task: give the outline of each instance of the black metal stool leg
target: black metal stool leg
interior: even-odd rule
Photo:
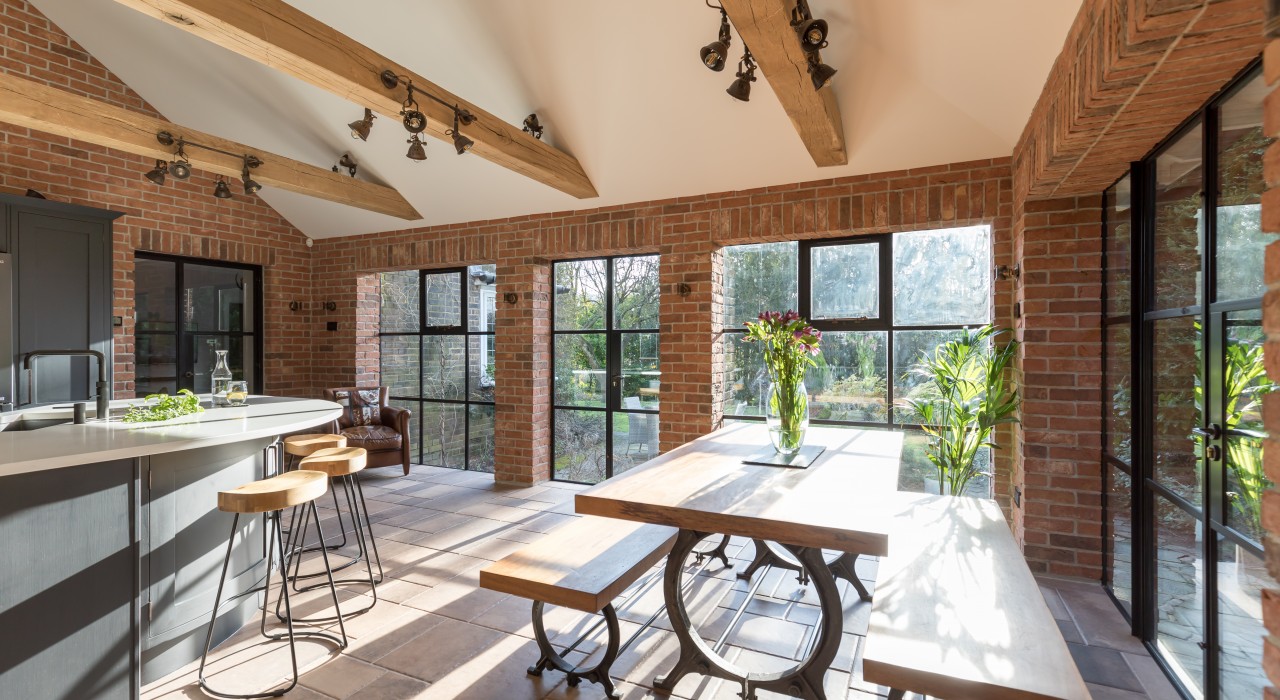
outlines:
[[[371,603],[358,610],[352,610],[340,614],[347,617],[362,614],[372,609],[378,603],[376,580],[373,571],[373,557],[369,554],[368,538],[372,538],[371,531],[366,531],[360,516],[359,501],[355,495],[355,489],[352,484],[353,474],[338,478],[343,487],[353,521],[356,527],[356,539],[359,549],[355,561],[362,559],[366,562],[367,579],[337,579],[335,583],[346,584],[368,584],[372,595]],[[335,616],[299,618],[299,621],[312,623],[331,621],[339,618]],[[304,592],[327,585],[322,582],[298,588],[295,581],[295,591]],[[319,572],[298,577],[303,578],[319,576]],[[345,566],[334,570],[339,570]]]
[[[358,475],[352,475],[359,496],[360,506],[364,519],[369,538],[369,542],[373,555],[377,562],[378,570],[377,582],[382,583],[385,577],[376,542],[369,516],[367,505],[363,492],[362,485]]]

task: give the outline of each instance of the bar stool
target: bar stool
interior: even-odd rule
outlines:
[[[299,466],[303,470],[325,473],[335,485],[341,485],[345,493],[348,511],[355,526],[358,551],[349,561],[333,570],[338,571],[354,564],[362,559],[366,562],[367,580],[351,579],[338,579],[336,583],[369,584],[371,602],[364,608],[343,613],[340,609],[335,616],[306,618],[297,618],[305,622],[325,622],[347,615],[361,614],[373,608],[378,601],[376,585],[383,581],[384,575],[358,473],[367,466],[367,451],[363,448],[340,447],[319,449],[302,459]],[[294,572],[291,578],[295,592],[305,592],[325,585],[320,583],[299,588],[298,581],[320,576],[321,572],[301,575],[301,555],[294,560]],[[298,531],[296,537],[291,533],[288,552],[312,551],[301,549],[306,540],[308,526],[305,520],[302,527],[292,529]],[[373,570],[375,561],[379,570],[375,577]],[[280,610],[277,601],[277,616]]]
[[[347,439],[344,435],[332,434],[300,434],[285,437],[283,441],[286,460],[284,467],[285,471],[299,468],[298,463],[303,459],[321,449],[342,448],[347,447]],[[342,537],[340,544],[328,546],[330,550],[335,550],[347,545],[345,526],[342,521],[336,490],[333,490],[334,506],[338,514],[338,522]],[[289,519],[290,524],[297,518],[296,509]],[[289,534],[291,530],[285,529],[285,535]]]
[[[294,632],[287,578],[287,556],[280,526],[281,512],[286,508],[302,508],[310,512],[318,531],[322,533],[315,501],[328,490],[328,476],[320,471],[295,470],[218,493],[218,509],[234,515],[198,675],[199,686],[206,692],[219,697],[245,699],[281,696],[294,688],[298,681],[295,637],[323,638],[345,649],[348,643],[345,627],[339,618],[341,638],[322,631]],[[292,658],[293,680],[287,688],[264,693],[241,695],[224,693],[211,688],[204,674],[218,612],[222,604],[260,591],[264,592],[260,634],[267,639],[275,640],[288,639]],[[267,571],[263,585],[222,601],[222,595],[241,514],[250,515],[267,513],[275,534],[269,540],[267,556]],[[266,633],[266,618],[276,546],[281,552],[281,585],[277,605],[283,599],[286,614],[281,618],[287,625],[287,635]],[[336,588],[328,563],[327,550],[320,548],[334,606],[338,606]]]

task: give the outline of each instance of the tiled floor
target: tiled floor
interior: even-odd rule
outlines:
[[[393,476],[391,470],[372,470],[363,481],[388,580],[378,588],[379,602],[370,612],[350,618],[345,624],[351,643],[343,653],[326,643],[300,640],[297,651],[302,681],[287,697],[302,700],[319,698],[404,699],[562,700],[603,697],[600,687],[586,682],[573,689],[553,670],[533,679],[524,670],[537,659],[528,601],[479,589],[477,571],[572,517],[572,495],[582,487],[554,483],[524,488],[494,486],[491,475],[417,466],[409,477]],[[1120,617],[1099,586],[1067,581],[1044,580],[1044,593],[1096,698],[1125,700],[1177,698],[1138,641],[1128,637]],[[770,570],[736,628],[724,656],[757,669],[781,669],[807,651],[818,615],[811,587],[800,586],[791,572]],[[243,629],[212,653],[207,673],[217,688],[232,693],[258,692],[288,678],[291,665],[286,644],[261,640],[254,624]],[[663,614],[619,658],[612,672],[625,698],[666,697],[651,690],[652,679],[672,666],[678,649]],[[870,608],[843,584],[846,632],[838,657],[827,677],[827,695],[833,700],[873,700],[887,691],[861,681],[860,654]],[[709,564],[693,578],[687,601],[703,636],[715,641],[745,597],[748,585],[717,564]],[[624,640],[662,606],[661,585],[656,581],[634,585],[618,606]],[[145,700],[206,697],[195,685],[194,665],[145,688]],[[736,685],[690,675],[676,687],[675,698],[737,699]],[[595,618],[551,609],[546,624],[563,640],[575,639]],[[325,590],[294,596],[295,615],[322,615],[330,606]],[[366,604],[367,587],[348,585],[339,592],[344,606]],[[733,542],[730,553],[738,570],[752,554],[750,543]],[[859,573],[874,591],[875,561],[860,561]],[[598,632],[573,654],[596,653],[603,632]],[[336,531],[331,509],[325,524]]]

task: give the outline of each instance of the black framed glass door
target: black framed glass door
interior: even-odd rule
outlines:
[[[659,454],[659,391],[661,372],[659,353],[659,258],[655,254],[564,261],[553,263],[554,304],[552,342],[552,478],[593,484],[625,471]]]
[[[209,393],[217,350],[225,350],[234,380],[248,380],[251,392],[260,393],[262,389],[262,269],[255,266],[137,252],[134,265],[135,299],[135,392],[138,397],[187,389],[197,393]]]
[[[1270,237],[1261,233],[1262,155],[1270,141],[1262,133],[1263,80],[1255,68],[1234,82],[1106,195],[1106,347],[1104,524],[1108,588],[1131,616],[1134,628],[1187,697],[1215,699],[1260,696],[1266,683],[1261,661],[1261,591],[1267,580],[1262,558],[1261,495],[1269,485],[1262,468],[1263,432],[1260,401],[1275,387],[1263,370],[1261,312],[1264,248]],[[1129,291],[1135,292],[1136,324],[1127,313]],[[1125,381],[1124,361],[1131,361],[1133,385]],[[1140,234],[1129,238],[1125,217]],[[1128,270],[1136,282],[1125,285]]]

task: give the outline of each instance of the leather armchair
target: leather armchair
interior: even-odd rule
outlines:
[[[367,466],[371,468],[401,466],[405,475],[410,474],[410,410],[389,406],[389,389],[384,386],[372,388],[346,387],[323,390],[323,398],[343,405],[345,410],[342,416],[330,426],[330,433],[345,435],[349,447],[364,447],[368,453]]]

